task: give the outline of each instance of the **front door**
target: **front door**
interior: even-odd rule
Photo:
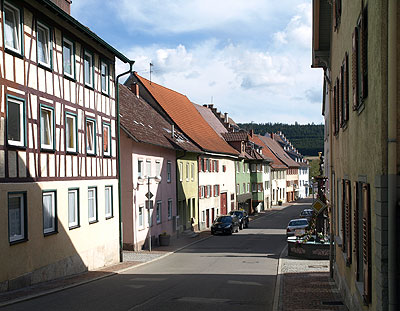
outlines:
[[[215,216],[215,210],[213,207],[211,210],[212,214],[211,221],[214,222]]]
[[[210,224],[209,209],[207,209],[206,212],[206,227],[209,228]]]
[[[221,197],[220,202],[221,213],[222,215],[226,215],[227,213],[227,193],[225,192],[226,193],[221,193]]]

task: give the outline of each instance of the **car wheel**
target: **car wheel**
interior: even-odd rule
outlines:
[[[247,221],[245,228],[248,228],[249,227],[249,223]]]
[[[243,224],[241,223],[239,227],[240,230],[244,229],[243,228]]]
[[[229,234],[232,235],[233,233],[233,228],[230,228],[230,230]]]
[[[236,230],[237,234],[239,231],[239,225]]]

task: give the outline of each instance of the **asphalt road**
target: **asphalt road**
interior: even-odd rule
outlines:
[[[285,245],[285,229],[289,220],[298,216],[301,210],[309,206],[297,204],[250,222],[250,227],[230,236],[213,236],[162,259],[117,275],[48,295],[6,307],[4,310],[142,310],[244,310],[272,310],[278,260],[280,254]]]

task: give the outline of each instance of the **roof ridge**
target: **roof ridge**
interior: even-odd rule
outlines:
[[[155,82],[151,81],[148,79],[141,76],[142,75],[137,74],[137,72],[134,72],[135,75],[141,79],[143,79],[151,85],[153,84],[157,85],[157,86],[173,92],[185,97],[189,100],[189,99],[186,95],[172,89],[164,86]]]

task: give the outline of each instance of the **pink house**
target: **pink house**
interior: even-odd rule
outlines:
[[[133,84],[130,89],[123,85],[119,85],[121,124],[121,192],[123,235],[123,248],[129,250],[139,250],[143,248],[148,248],[148,238],[151,231],[152,244],[157,244],[159,235],[165,232],[170,235],[174,235],[176,230],[176,188],[176,150],[198,150],[183,134],[175,130],[173,123],[168,121],[145,101],[139,97],[139,85]],[[154,179],[150,179],[150,191],[152,195],[150,202],[152,209],[148,210],[148,202],[146,197],[148,190],[147,179],[142,182],[148,176],[154,177],[160,176],[162,181],[158,182]]]

